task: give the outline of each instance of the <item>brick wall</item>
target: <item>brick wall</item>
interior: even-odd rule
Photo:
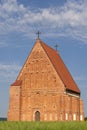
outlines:
[[[8,117],[9,122],[10,120],[13,121],[11,120],[17,121],[15,120],[20,120],[20,86],[11,86],[10,89],[10,101],[9,104],[10,102],[9,106]]]
[[[20,86],[12,86],[10,89],[10,106],[8,114],[8,120],[15,120],[30,121],[34,121],[36,118],[35,113],[36,115],[36,111],[39,114],[38,117],[42,121],[52,121],[59,120],[57,121],[68,120],[83,120],[84,116],[83,109],[83,103],[80,97],[72,96],[67,93],[64,85],[60,77],[55,70],[54,67],[51,62],[44,50],[41,46],[42,45],[38,42],[34,47],[31,53],[27,59],[17,79],[22,81],[21,89]]]

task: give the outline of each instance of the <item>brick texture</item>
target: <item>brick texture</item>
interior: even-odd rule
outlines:
[[[46,53],[41,45],[40,40],[38,39],[26,61],[16,80],[14,84],[11,85],[10,90],[10,97],[8,115],[8,120],[11,121],[34,121],[38,120],[43,121],[71,121],[69,120],[79,121],[79,120],[83,121],[84,119],[83,101],[81,100],[80,95],[79,93],[73,92],[72,91],[70,92],[66,91],[66,89],[65,85],[56,71],[54,67]]]

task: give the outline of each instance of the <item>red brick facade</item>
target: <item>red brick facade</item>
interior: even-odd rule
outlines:
[[[56,55],[54,59],[52,59],[52,55],[54,55],[50,53],[55,50],[51,49],[50,51],[50,47],[46,46],[45,44],[41,43],[40,39],[37,39],[36,43],[33,48],[24,65],[15,82],[11,85],[10,90],[10,98],[8,114],[8,120],[11,121],[33,121],[37,120],[44,121],[54,121],[75,120],[79,121],[79,120],[83,121],[84,117],[83,102],[80,97],[80,91],[71,77],[69,77],[70,73],[66,69],[64,65],[62,66],[62,62],[60,65],[65,69],[61,69],[59,72],[64,73],[65,71],[65,77],[64,77],[59,73],[58,73],[56,66],[59,68],[56,64],[61,61],[60,60],[56,62]],[[69,80],[72,83],[69,88]],[[54,60],[55,64],[51,63],[53,62],[52,60]],[[64,72],[61,71],[65,70],[64,71]]]

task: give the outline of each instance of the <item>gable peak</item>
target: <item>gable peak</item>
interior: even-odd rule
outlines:
[[[38,39],[37,37],[36,42],[40,42],[41,41],[39,37]]]

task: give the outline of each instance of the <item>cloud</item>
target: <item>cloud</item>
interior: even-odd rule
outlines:
[[[15,80],[19,71],[21,67],[20,65],[14,64],[1,64],[0,62],[0,82],[9,82],[7,81],[11,82]]]
[[[79,76],[74,78],[76,79],[74,80],[81,81],[87,81],[87,77],[85,76]]]
[[[3,47],[9,46],[8,45],[8,44],[2,41],[0,41],[0,48]]]
[[[87,1],[85,0],[76,1],[74,0],[68,0],[64,5],[59,7],[60,6],[46,8],[40,9],[42,8],[36,9],[37,8],[32,9],[31,7],[26,7],[22,4],[18,4],[18,1],[16,0],[5,0],[1,2],[0,7],[0,33],[1,35],[8,34],[12,32],[18,32],[23,34],[24,36],[33,37],[33,33],[37,31],[38,29],[42,31],[42,33],[46,32],[45,33],[43,36],[53,37],[62,36],[69,36],[76,39],[85,42],[83,43],[87,43]]]

